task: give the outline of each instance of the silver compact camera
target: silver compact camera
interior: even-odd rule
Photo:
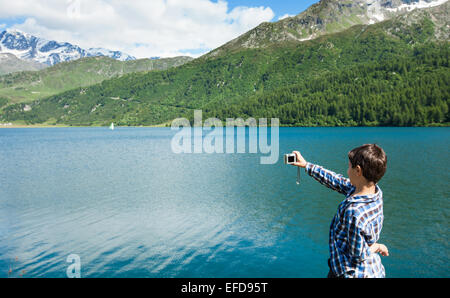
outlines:
[[[284,155],[284,163],[288,165],[291,165],[297,163],[297,158],[296,154],[288,154]]]

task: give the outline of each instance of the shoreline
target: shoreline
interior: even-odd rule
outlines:
[[[0,123],[0,129],[4,129],[23,128],[74,128],[107,128],[110,126],[79,126],[59,125],[22,125],[18,124],[6,125],[1,125]],[[167,126],[158,125],[154,125],[156,126],[116,126],[116,128],[122,127],[133,128],[163,128]]]
[[[279,128],[377,128],[386,127],[409,128],[429,128],[446,127],[450,127],[450,124],[444,124],[440,125],[416,126],[286,126],[280,125]],[[108,126],[81,126],[59,125],[37,124],[36,125],[14,124],[0,124],[0,129],[4,129],[25,128],[29,129],[36,128],[108,128]],[[116,128],[170,128],[170,126],[166,126],[166,122],[165,124],[155,125],[145,126],[147,125],[137,126],[116,126]]]

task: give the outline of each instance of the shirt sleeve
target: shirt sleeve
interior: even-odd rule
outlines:
[[[357,264],[361,263],[368,258],[371,254],[369,244],[366,238],[367,238],[366,234],[364,230],[361,226],[361,223],[354,217],[349,218],[347,235],[348,247],[348,255],[350,259],[353,264]]]
[[[337,174],[322,167],[318,165],[307,163],[305,169],[306,173],[313,177],[315,179],[322,184],[342,194],[346,195],[352,190],[353,186],[348,178],[344,178],[341,174]]]

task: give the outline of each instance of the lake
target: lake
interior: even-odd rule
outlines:
[[[297,169],[283,164],[282,155],[298,149],[308,161],[345,175],[348,164],[347,151],[366,143],[378,143],[388,154],[388,171],[379,184],[383,191],[385,220],[380,241],[388,246],[391,256],[382,258],[387,277],[450,277],[449,212],[450,128],[280,128],[280,159],[276,165],[260,165],[260,154],[174,154],[170,147],[175,132],[165,128],[121,128],[111,131],[106,128],[37,128],[33,129],[0,129],[0,277],[66,277],[67,257],[72,254],[80,256],[82,277],[302,277],[327,277],[328,233],[331,221],[343,196],[326,188],[302,171],[300,185],[296,184]]]

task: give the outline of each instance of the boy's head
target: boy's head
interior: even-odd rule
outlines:
[[[385,174],[387,166],[387,157],[383,149],[375,144],[367,144],[360,147],[354,149],[348,153],[349,163],[349,167],[348,174],[352,184],[358,183],[363,177],[368,182],[372,182],[375,184],[377,184]]]

